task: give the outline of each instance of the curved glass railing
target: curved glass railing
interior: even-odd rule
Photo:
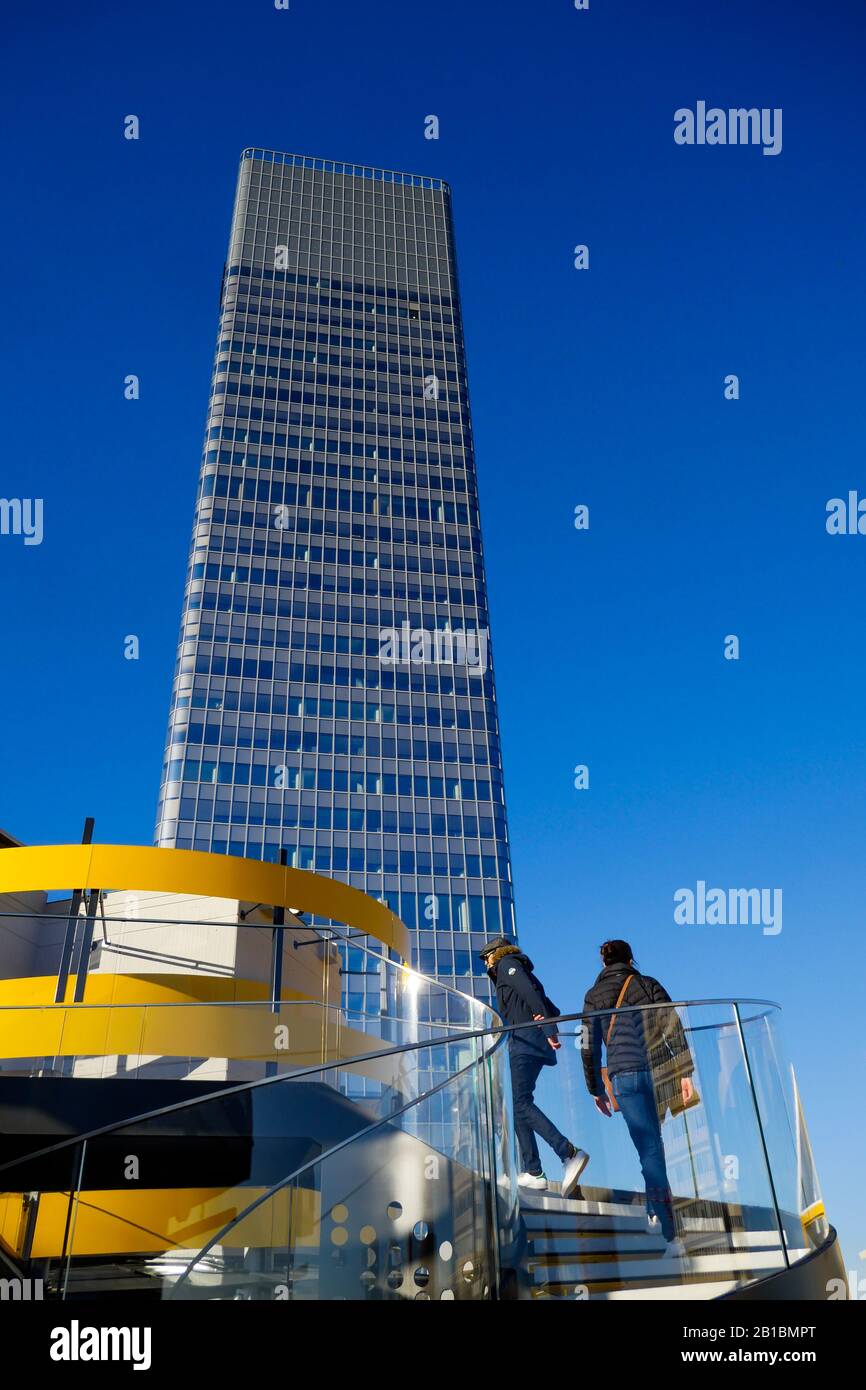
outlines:
[[[536,1294],[571,1298],[671,1296],[715,1298],[783,1270],[821,1244],[828,1231],[813,1166],[797,1160],[809,1148],[802,1114],[795,1114],[792,1073],[783,1059],[776,1006],[759,1000],[677,1004],[676,1013],[688,1051],[693,1096],[690,1106],[683,1108],[679,1069],[667,1046],[656,1048],[651,1056],[653,1109],[623,1101],[621,1113],[601,1116],[585,1084],[581,1046],[588,1017],[562,1023],[559,1065],[542,1073],[535,1100],[562,1132],[591,1155],[580,1182],[586,1220],[577,1223],[569,1204],[556,1195],[527,1196],[530,1289]],[[670,1247],[660,1220],[648,1225],[646,1203],[647,1132],[659,1116],[664,1169],[670,1193],[676,1247]],[[641,1011],[651,1032],[654,1026],[649,1008]],[[606,1033],[611,1015],[596,1019]],[[670,1014],[664,1006],[656,1006],[652,1014]],[[635,1139],[624,1114],[629,1107]]]
[[[88,988],[107,996],[107,1002],[0,1005],[0,1079],[16,1076],[138,1080],[250,1081],[307,1065],[363,1055],[373,1050],[496,1025],[497,1016],[486,1003],[413,971],[355,936],[289,924],[282,929],[294,960],[288,987],[277,1005],[262,982],[172,973],[167,966],[158,972],[118,976],[108,973],[88,975]],[[243,932],[251,945],[244,950],[265,974],[273,930],[270,926],[193,922],[182,924],[190,935],[204,926]],[[152,930],[162,932],[166,923],[156,920]],[[195,990],[212,997],[195,999]],[[140,926],[143,941],[149,928]]]
[[[509,1061],[523,1029],[457,1029],[223,1088],[0,1164],[0,1186],[11,1195],[0,1236],[22,1266],[42,1276],[48,1297],[94,1296],[107,1290],[177,1299],[712,1298],[733,1292],[789,1268],[823,1243],[828,1233],[795,1084],[780,1047],[776,1006],[758,1001],[709,1001],[619,1010],[640,1016],[647,1037],[657,1036],[660,1006],[680,1024],[690,1058],[693,1103],[682,1110],[668,1047],[648,1054],[675,1245],[648,1218],[641,1150],[646,1167],[645,1137],[628,1102],[611,1118],[600,1114],[584,1082],[582,1042],[611,1015],[570,1015],[557,1020],[561,1047],[538,1079],[534,1100],[562,1134],[591,1155],[577,1189],[561,1193],[562,1165],[540,1144],[549,1182],[545,1189],[520,1187]]]

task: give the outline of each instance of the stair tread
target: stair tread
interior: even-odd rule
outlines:
[[[645,1278],[655,1280],[677,1278],[681,1280],[684,1273],[689,1277],[704,1274],[778,1269],[784,1267],[784,1257],[780,1249],[755,1253],[748,1251],[687,1255],[685,1261],[679,1258],[660,1255],[648,1259],[639,1254],[629,1258],[622,1258],[622,1251],[608,1257],[600,1253],[595,1259],[577,1259],[548,1264],[528,1256],[527,1267],[535,1282],[551,1282],[580,1281],[582,1275],[603,1273],[606,1279],[619,1282]],[[558,1279],[552,1278],[552,1271],[556,1272]]]
[[[649,1233],[645,1227],[637,1230],[603,1230],[561,1229],[557,1230],[541,1229],[527,1231],[527,1242],[532,1250],[561,1250],[572,1248],[577,1252],[583,1249],[592,1250],[606,1242],[617,1248],[630,1250],[644,1246],[649,1250],[662,1249],[665,1243],[661,1235]],[[687,1228],[681,1235],[688,1247],[709,1250],[750,1250],[779,1248],[779,1237],[776,1231],[742,1233],[696,1232]]]
[[[614,1300],[624,1300],[707,1301],[719,1298],[738,1287],[738,1280],[727,1281],[709,1279],[682,1284],[648,1285],[624,1288],[616,1286],[606,1288],[599,1286],[587,1289],[587,1298],[577,1299],[573,1284],[563,1284],[555,1291],[539,1287],[531,1296],[535,1299],[549,1298],[553,1301],[564,1300],[596,1302]]]

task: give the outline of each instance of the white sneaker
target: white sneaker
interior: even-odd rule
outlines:
[[[661,1228],[659,1218],[655,1215],[649,1214],[646,1221],[647,1231],[650,1235],[661,1235]]]
[[[532,1175],[527,1172],[519,1174],[517,1181],[519,1186],[536,1190],[546,1190],[548,1186],[547,1180],[544,1175]]]
[[[683,1242],[680,1238],[675,1238],[667,1243],[663,1252],[663,1258],[680,1259],[684,1259],[686,1255],[686,1250]]]
[[[589,1154],[578,1148],[573,1157],[565,1163],[561,1188],[561,1195],[566,1199],[578,1185],[581,1176],[589,1161]]]

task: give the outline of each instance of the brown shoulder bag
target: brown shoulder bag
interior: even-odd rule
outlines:
[[[616,1100],[609,1075],[607,1066],[602,1066],[601,1073],[604,1086],[610,1101],[612,1110],[618,1112],[620,1108]],[[618,997],[615,1008],[619,1009],[626,995],[629,986],[635,974],[630,974],[626,979]],[[605,1040],[606,1049],[609,1050],[610,1041],[616,1024],[617,1016],[616,1011],[611,1020]]]

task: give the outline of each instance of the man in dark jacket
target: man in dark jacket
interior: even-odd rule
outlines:
[[[584,998],[584,1013],[597,1015],[586,1020],[583,1027],[582,1056],[586,1084],[598,1110],[607,1117],[612,1113],[602,1074],[602,1045],[604,1041],[609,1081],[639,1157],[646,1186],[646,1200],[650,1230],[661,1230],[670,1256],[683,1256],[683,1245],[676,1239],[672,1202],[668,1181],[660,1117],[666,1112],[668,1100],[679,1090],[684,1105],[690,1104],[694,1094],[691,1078],[694,1066],[682,1025],[674,1007],[638,1008],[634,1006],[671,1004],[670,996],[657,980],[636,970],[629,942],[611,939],[601,946],[603,969]],[[612,1011],[599,1017],[598,1011]]]
[[[535,1135],[540,1135],[564,1164],[561,1194],[567,1197],[576,1188],[589,1156],[569,1141],[534,1103],[534,1088],[543,1066],[556,1064],[556,1052],[561,1046],[555,1024],[551,1021],[559,1012],[533,973],[532,961],[506,938],[500,936],[486,943],[480,954],[496,990],[497,1008],[506,1025],[536,1022],[541,1026],[519,1029],[509,1034],[509,1058],[512,1081],[515,1127],[523,1170],[517,1179],[520,1186],[540,1190],[547,1189],[547,1180],[542,1169]]]

